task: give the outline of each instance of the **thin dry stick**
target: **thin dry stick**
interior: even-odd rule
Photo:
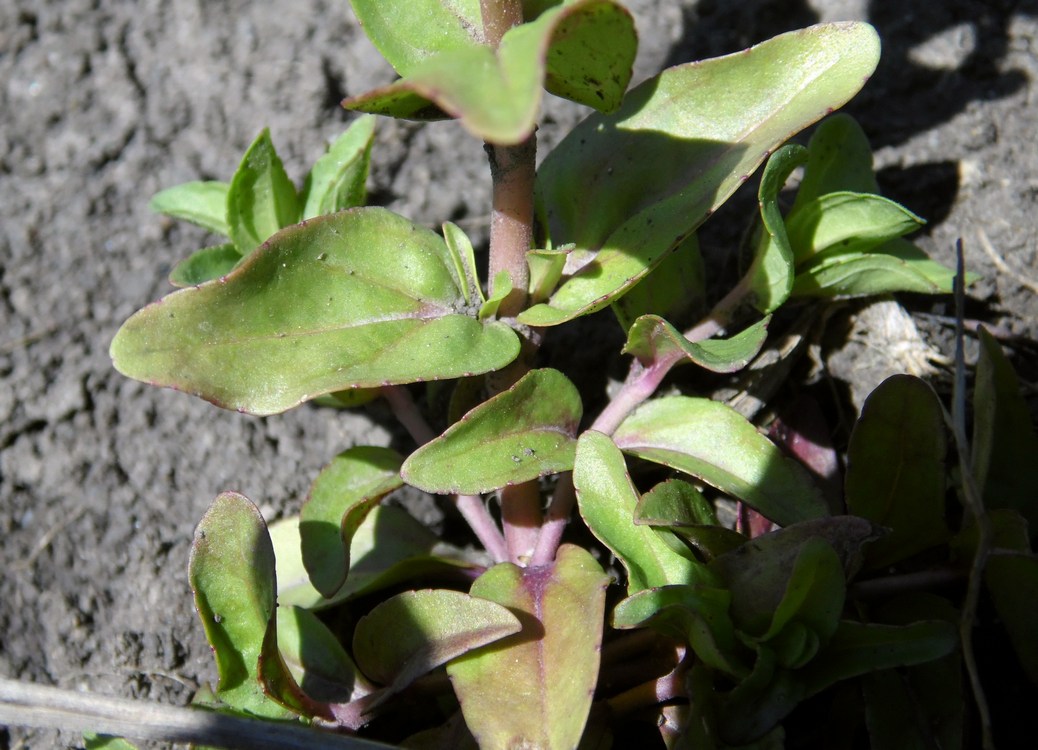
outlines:
[[[1032,292],[1038,295],[1038,283],[1024,275],[1020,272],[1011,268],[1008,264],[996,250],[983,229],[978,228],[977,235],[981,248],[1000,272],[1011,277],[1018,283]]]
[[[972,634],[984,571],[992,547],[993,535],[991,524],[973,476],[965,425],[965,403],[964,316],[964,263],[961,238],[957,243],[957,271],[954,283],[956,314],[955,380],[952,408],[952,425],[961,471],[964,497],[978,527],[978,545],[970,572],[966,596],[960,620],[960,634],[964,659],[981,722],[984,750],[994,750],[990,712],[980,677],[972,642]]]
[[[390,747],[381,743],[322,732],[302,725],[245,718],[198,709],[183,708],[73,691],[0,678],[0,725],[95,733],[144,740],[192,743],[231,750],[364,750]]]

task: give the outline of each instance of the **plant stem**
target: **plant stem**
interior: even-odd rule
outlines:
[[[685,687],[685,675],[687,668],[685,664],[681,662],[674,670],[663,676],[639,685],[611,698],[606,701],[609,707],[615,714],[622,715],[630,713],[640,709],[668,702],[678,698],[688,697]]]
[[[533,480],[504,488],[500,491],[502,518],[509,559],[514,563],[524,565],[531,561],[541,531],[542,523],[541,495],[538,481]]]
[[[560,477],[539,534],[531,560],[531,565],[547,565],[553,561],[576,500],[575,491],[572,479],[572,472],[565,472]]]
[[[140,739],[244,750],[363,750],[389,747],[380,743],[323,732],[296,724],[259,720],[193,708],[184,708],[67,690],[0,678],[0,725],[21,726],[77,732],[89,732]]]
[[[470,495],[453,495],[452,500],[455,506],[495,562],[502,562],[509,559],[508,547],[502,534],[486,507],[481,497]],[[420,447],[437,437],[418,409],[409,391],[403,386],[386,386],[381,389],[381,393],[388,403],[393,414]]]
[[[523,22],[523,12],[521,0],[480,0],[480,5],[484,31],[484,43],[494,49],[498,47],[505,33],[511,28]]]

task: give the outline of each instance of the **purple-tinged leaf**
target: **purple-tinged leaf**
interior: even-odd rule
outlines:
[[[522,622],[522,631],[499,642],[466,654],[446,666],[469,727],[483,750],[533,747],[555,750],[576,748],[581,737],[591,704],[597,678],[604,616],[605,589],[609,579],[588,552],[575,546],[563,545],[552,565],[521,568],[505,562],[490,569],[474,583],[470,593],[508,607]]]
[[[770,317],[760,321],[728,339],[710,339],[698,342],[690,342],[671,324],[656,315],[646,315],[638,319],[630,329],[624,352],[633,355],[646,367],[665,361],[681,362],[687,360],[713,372],[730,373],[742,369],[758,354],[767,337],[767,327]]]

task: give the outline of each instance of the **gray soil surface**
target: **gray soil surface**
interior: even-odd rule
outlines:
[[[337,106],[342,97],[392,80],[392,72],[362,34],[344,0],[223,0],[0,0],[0,676],[181,705],[215,673],[194,610],[185,572],[194,526],[218,491],[234,488],[251,497],[271,519],[297,510],[314,475],[335,453],[355,444],[389,442],[393,430],[376,414],[303,408],[264,420],[218,410],[197,399],[125,380],[112,369],[107,352],[113,334],[130,313],[167,292],[170,265],[207,242],[203,231],[150,214],[146,201],[161,188],[195,179],[227,179],[259,129],[269,126],[288,170],[296,179],[352,117]],[[887,194],[931,220],[917,244],[946,263],[961,237],[968,267],[983,277],[971,290],[969,314],[1003,330],[1033,387],[1038,317],[1038,4],[1033,0],[867,0],[649,2],[631,2],[642,36],[639,78],[667,64],[723,53],[820,20],[864,19],[876,24],[886,48],[880,69],[848,110],[859,118],[876,147],[881,183]],[[450,122],[424,127],[385,120],[378,128],[370,186],[374,200],[433,227],[450,218],[485,239],[489,192],[482,148]],[[81,747],[78,735],[0,728],[0,749]],[[861,331],[845,349],[843,376],[867,388],[869,352],[885,345]],[[548,145],[578,116],[573,107],[553,105],[541,134]],[[949,301],[909,301],[912,311],[950,315]],[[932,317],[916,317],[947,355],[947,337]]]

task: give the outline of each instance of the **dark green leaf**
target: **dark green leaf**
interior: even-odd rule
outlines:
[[[619,558],[628,573],[627,589],[629,594],[648,588],[670,584],[688,584],[703,580],[705,568],[677,552],[651,527],[634,525],[634,514],[639,497],[629,477],[623,455],[608,436],[594,431],[583,432],[578,442],[573,477],[581,516],[593,534]]]
[[[198,285],[230,273],[242,258],[238,251],[233,244],[228,243],[201,249],[176,265],[170,272],[169,281],[172,285],[180,288]]]
[[[307,177],[300,198],[302,205],[302,220],[366,204],[366,184],[369,168],[371,148],[374,136],[374,117],[365,116],[358,119],[330,146],[327,152],[315,163]]]
[[[827,511],[825,503],[806,471],[789,459],[751,424],[731,408],[708,399],[684,397],[667,397],[647,402],[628,417],[615,432],[614,440],[623,451],[688,473],[743,501],[778,524],[788,524],[825,515]]]
[[[192,222],[220,235],[229,236],[230,230],[227,221],[228,193],[229,187],[227,183],[215,181],[196,181],[182,184],[162,191],[156,194],[149,203],[149,207],[154,211]]]
[[[847,191],[879,194],[879,188],[873,169],[873,159],[871,149],[865,134],[855,119],[848,114],[838,113],[822,121],[810,139],[808,147],[808,159],[793,207],[793,211],[825,194]]]
[[[892,530],[890,535],[874,543],[866,552],[870,567],[887,567],[944,541],[949,533],[944,519],[945,509],[946,439],[942,406],[930,386],[920,379],[905,375],[895,375],[882,383],[867,399],[850,441],[846,477],[846,502],[850,511]]]
[[[634,523],[655,526],[672,526],[717,525],[717,519],[713,507],[700,491],[687,482],[679,479],[670,479],[655,486],[640,498],[634,512]]]
[[[612,304],[612,309],[624,331],[628,331],[639,317],[646,315],[655,315],[682,325],[691,324],[689,318],[698,314],[705,301],[705,272],[696,234],[692,234],[664,258],[657,267]]]
[[[638,319],[630,330],[624,352],[633,355],[645,366],[662,362],[688,360],[710,371],[726,373],[734,372],[744,367],[758,354],[766,339],[769,316],[728,339],[709,339],[698,342],[690,342],[670,323],[654,315],[646,315]]]
[[[1038,440],[1028,407],[1020,392],[1020,384],[999,343],[983,328],[978,333],[981,349],[977,365],[974,399],[974,427],[972,443],[972,466],[977,485],[981,490],[987,508],[1009,508],[1017,510],[1029,523],[1031,540],[1038,539],[1038,493],[1035,489],[1038,466]]]
[[[933,745],[933,739],[928,736],[928,728],[921,725],[918,707],[904,677],[892,669],[863,676],[862,691],[866,707],[866,721],[869,733],[870,749],[875,750],[929,750]]]
[[[566,267],[568,276],[547,304],[533,306],[519,317],[529,325],[554,325],[607,306],[657,265],[749,176],[767,155],[796,132],[849,99],[873,70],[880,50],[874,29],[864,24],[846,23],[819,26],[780,36],[740,54],[674,67],[629,92],[617,114],[589,116],[542,163],[538,176],[538,192],[545,225],[554,244],[573,242],[578,247]]]
[[[605,589],[609,579],[589,552],[571,545],[562,545],[553,565],[521,568],[507,562],[492,567],[472,585],[471,594],[508,607],[521,621],[522,631],[501,641],[469,653],[446,665],[469,728],[482,748],[493,750],[523,747],[559,749],[577,747],[587,719],[598,673],[605,604]]]
[[[808,156],[806,149],[794,144],[785,145],[769,158],[764,168],[758,192],[758,200],[762,223],[754,261],[746,275],[752,292],[756,308],[766,314],[773,312],[788,298],[793,286],[794,274],[794,261],[784,220],[778,208],[779,193],[793,170],[804,163]]]
[[[355,387],[372,387],[431,379],[449,379],[501,368],[518,354],[518,337],[503,323],[480,324],[464,307],[462,286],[443,240],[433,233],[381,208],[358,208],[319,218],[283,231],[219,282],[177,292],[142,310],[124,324],[111,346],[115,367],[128,376],[190,392],[225,407],[260,414],[278,413],[319,394]]]
[[[343,648],[339,640],[317,616],[308,610],[293,606],[279,606],[277,610],[278,647],[289,670],[306,695],[317,701],[343,703],[370,693],[374,688],[359,674],[353,661]]]
[[[1033,684],[1038,686],[1038,641],[1035,636],[1038,631],[1038,557],[1032,554],[1015,553],[993,555],[988,558],[985,573],[985,580],[996,610],[1005,628],[1022,667]]]
[[[227,199],[227,221],[230,237],[241,255],[245,256],[281,229],[300,221],[300,206],[295,187],[288,177],[272,143],[269,131],[264,129],[246,152],[230,184]]]
[[[380,603],[358,621],[353,638],[353,650],[360,668],[374,682],[387,686],[389,694],[398,692],[429,671],[461,655],[521,630],[520,620],[507,608],[497,603],[456,591],[427,589],[400,593]]]
[[[261,681],[261,660],[279,660],[275,646],[273,655],[269,649],[269,636],[276,633],[276,589],[274,552],[263,520],[255,506],[245,496],[228,492],[217,496],[196,529],[189,567],[189,579],[195,594],[196,606],[208,640],[215,654],[219,679],[216,694],[222,702],[235,709],[270,718],[289,718],[293,714],[285,706],[268,696]]]
[[[508,390],[476,407],[454,424],[441,436],[421,447],[408,458],[401,471],[406,482],[429,492],[478,494],[573,468],[575,436],[582,412],[579,393],[570,381],[557,370],[541,369],[529,372]]]
[[[403,484],[399,471],[403,458],[389,448],[358,446],[341,453],[321,472],[312,485],[308,499],[301,510],[300,527],[303,560],[313,585],[326,598],[332,598],[346,580],[350,562],[350,545],[354,534],[373,508],[389,493]]]

